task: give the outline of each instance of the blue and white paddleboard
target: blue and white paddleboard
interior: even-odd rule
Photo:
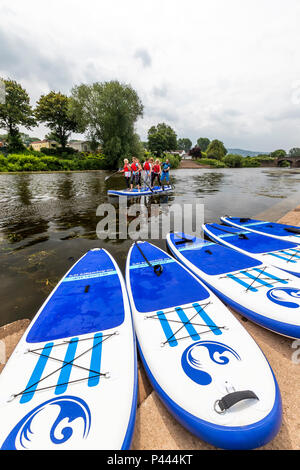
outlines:
[[[138,242],[132,246],[129,252],[126,269],[126,283],[132,310],[139,351],[145,368],[154,388],[165,405],[178,421],[190,431],[202,439],[218,447],[230,449],[248,449],[262,446],[273,438],[279,430],[282,417],[280,392],[272,370],[261,350],[240,323],[221,301],[193,274],[172,257],[160,249],[146,242]]]
[[[108,189],[107,194],[111,196],[121,196],[134,197],[150,195],[157,195],[169,193],[174,191],[174,187],[171,185],[165,185],[163,190],[162,186],[157,186],[153,187],[152,192],[149,187],[144,187],[139,190],[135,188],[131,190],[127,189],[123,190],[109,190]]]
[[[136,355],[131,312],[124,280],[116,262],[103,248],[90,251],[77,262],[60,282],[40,309],[14,351],[0,376],[0,449],[7,449],[125,449],[129,449],[134,428],[137,394],[137,376]]]
[[[262,326],[277,333],[294,338],[300,338],[300,279],[273,266],[264,264],[257,260],[225,246],[199,238],[190,236],[183,233],[169,233],[166,240],[169,248],[176,258],[180,261],[202,280],[226,303],[243,315]]]
[[[225,216],[227,217],[221,217],[221,221],[227,225],[236,227],[242,229],[246,229],[253,232],[281,239],[289,242],[293,242],[300,245],[300,227],[272,222],[267,222],[265,221],[247,218],[231,217]]]
[[[300,277],[300,245],[286,241],[253,232],[246,229],[241,229],[213,223],[203,225],[202,227],[206,235],[213,240],[254,258],[260,261],[264,264],[272,265],[296,276]]]

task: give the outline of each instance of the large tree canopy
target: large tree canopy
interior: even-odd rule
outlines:
[[[227,154],[227,150],[222,142],[216,139],[209,144],[209,145],[207,149],[207,157],[210,158],[214,158],[220,160]]]
[[[149,150],[155,153],[160,157],[164,151],[172,151],[177,150],[177,136],[175,132],[171,127],[164,123],[160,123],[156,126],[152,126],[148,131],[148,142]]]
[[[109,164],[112,168],[117,166],[119,160],[135,152],[138,144],[135,132],[135,124],[138,118],[143,115],[143,106],[136,92],[130,85],[122,84],[117,81],[112,81],[100,83],[98,82],[91,85],[82,84],[73,88],[72,93],[71,109],[74,114],[79,125],[80,132],[86,132],[89,140],[93,142],[99,142],[106,157]]]
[[[47,127],[51,130],[51,138],[60,144],[63,150],[65,149],[69,138],[72,132],[77,132],[79,128],[76,120],[70,109],[70,98],[59,92],[57,93],[52,90],[49,94],[41,96],[37,104],[35,111],[35,115],[38,121],[45,123]]]
[[[192,146],[192,141],[188,138],[181,138],[177,140],[179,141],[178,142],[177,147],[179,150],[183,150],[187,153],[188,153]]]
[[[300,148],[295,147],[295,148],[290,149],[289,154],[291,156],[300,156]]]
[[[4,104],[0,104],[0,128],[5,129],[8,135],[7,139],[9,148],[12,151],[23,148],[23,146],[19,130],[19,126],[22,126],[30,130],[36,124],[30,104],[30,99],[28,94],[22,86],[15,81],[11,80],[2,80],[5,86],[5,91],[4,96],[5,100]]]
[[[206,138],[200,137],[197,141],[198,148],[199,146],[202,152],[206,152],[207,149],[210,143],[210,139],[208,138]]]

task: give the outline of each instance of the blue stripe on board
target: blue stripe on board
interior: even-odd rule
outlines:
[[[26,403],[30,401],[33,397],[39,381],[41,378],[46,365],[54,343],[52,341],[51,343],[47,343],[44,347],[42,352],[43,356],[40,355],[35,367],[25,389],[27,393],[23,393],[20,399],[20,403]],[[31,393],[27,392],[31,391]]]
[[[222,332],[213,321],[201,306],[200,304],[196,303],[194,303],[193,306],[203,320],[215,335],[220,335],[223,333]]]
[[[290,259],[279,255],[271,252],[270,252],[266,254],[282,259],[288,261],[292,263],[296,263],[297,261],[291,259],[290,261]]]
[[[160,322],[168,342],[171,347],[174,347],[178,345],[178,343],[176,339],[173,335],[173,332],[165,315],[163,311],[158,311],[157,314],[157,316]],[[170,340],[168,339],[169,337],[170,339]]]
[[[268,287],[273,287],[273,284],[271,284],[260,278],[257,278],[257,275],[255,276],[252,274],[246,271],[241,271],[241,273],[254,280],[255,280],[261,284]],[[264,272],[263,270],[259,270],[262,271],[260,272],[264,274]]]
[[[186,329],[188,333],[194,341],[199,340],[200,340],[200,337],[198,333],[195,329],[193,325],[189,322],[189,319],[181,307],[180,307],[175,308],[175,309],[180,319],[184,324],[184,326]]]
[[[289,282],[285,280],[279,278],[273,274],[271,274],[258,268],[254,268],[252,269],[258,272],[262,272],[270,278],[280,282],[284,284],[286,284]]]
[[[231,274],[227,274],[227,278],[228,277],[244,287],[245,287],[250,290],[254,292],[257,292],[258,289],[252,286],[250,288],[250,284],[247,283],[242,280],[236,276]]]
[[[300,259],[300,255],[299,257],[300,252],[299,250],[290,248],[290,249],[282,251],[283,254],[284,252],[284,254],[289,256],[293,256],[293,258],[295,258]],[[295,253],[299,253],[297,254],[293,254]]]
[[[91,387],[97,386],[99,384],[100,376],[101,361],[102,351],[102,343],[103,337],[102,333],[98,333],[94,335],[94,337],[93,346],[90,367],[91,371],[90,372],[88,382],[88,386]],[[99,373],[99,374],[98,378],[97,375],[95,378],[95,372]]]
[[[55,395],[61,394],[65,392],[67,389],[70,376],[73,365],[73,361],[75,357],[78,342],[78,338],[72,338],[68,345],[64,360],[64,364],[71,362],[70,364],[66,365],[61,369],[59,377],[56,388],[55,389]]]

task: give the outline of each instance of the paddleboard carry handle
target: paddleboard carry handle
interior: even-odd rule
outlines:
[[[259,400],[259,399],[256,394],[252,391],[248,390],[243,390],[245,391],[236,391],[228,394],[219,400],[216,401],[214,405],[214,410],[219,414],[223,414],[229,409],[233,406],[241,401],[249,399],[252,399]]]
[[[159,276],[161,275],[163,271],[163,267],[159,264],[155,265],[152,265],[145,255],[137,242],[135,242],[135,245],[138,249],[140,253],[148,265],[148,266],[153,268],[154,272],[157,276]]]

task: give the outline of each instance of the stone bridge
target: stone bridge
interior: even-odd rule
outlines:
[[[294,168],[300,168],[300,155],[296,156],[287,155],[283,157],[280,157],[274,160],[275,166],[280,166],[283,161],[287,161],[289,162],[291,167]]]

